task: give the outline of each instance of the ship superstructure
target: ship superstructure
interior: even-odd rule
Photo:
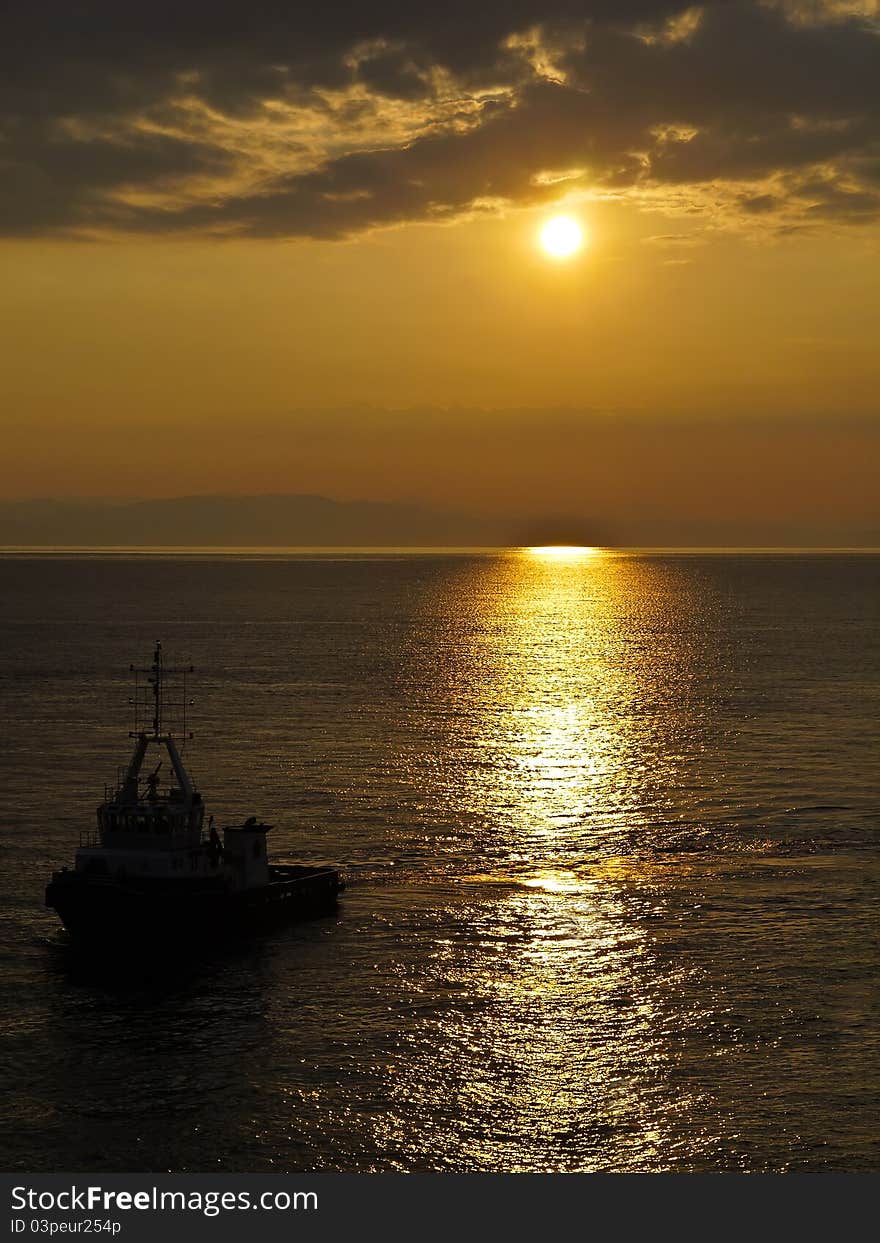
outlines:
[[[192,878],[194,874],[211,875],[220,859],[201,847],[205,815],[204,803],[183,760],[173,728],[175,721],[181,721],[182,742],[186,740],[187,677],[194,667],[166,668],[161,643],[156,644],[152,665],[146,669],[130,668],[135,677],[134,709],[135,725],[129,736],[136,741],[128,766],[121,772],[114,791],[105,789],[105,799],[97,809],[97,833],[85,836],[75,858],[76,870],[94,874]],[[177,699],[169,700],[167,690],[169,678],[179,678]],[[167,761],[171,780],[162,791],[160,775]],[[159,762],[144,776],[148,754],[154,760],[158,752]]]

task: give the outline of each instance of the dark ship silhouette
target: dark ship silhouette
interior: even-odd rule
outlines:
[[[218,832],[210,815],[206,821],[204,801],[182,759],[171,723],[178,719],[186,739],[186,669],[169,669],[164,665],[161,643],[157,643],[151,668],[132,672],[146,675],[146,683],[135,687],[134,751],[130,761],[97,810],[97,830],[82,835],[74,866],[54,873],[46,891],[45,904],[56,911],[72,938],[122,948],[134,942],[244,936],[332,910],[345,885],[338,870],[329,866],[300,866],[269,863],[265,837],[272,827],[252,818]],[[141,772],[151,747],[165,752],[173,774],[173,785],[161,792],[158,778],[163,760],[146,777]],[[168,674],[182,678],[182,698],[173,704],[165,698]]]

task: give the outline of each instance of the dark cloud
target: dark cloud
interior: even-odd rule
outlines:
[[[556,0],[445,4],[419,10],[409,2],[307,6],[283,2],[125,5],[104,1],[52,5],[13,4],[6,14],[0,50],[0,228],[8,234],[117,229],[148,232],[210,229],[256,236],[338,236],[406,220],[440,218],[500,202],[526,204],[557,196],[560,188],[539,174],[578,170],[583,189],[645,195],[746,220],[770,219],[787,228],[815,218],[870,219],[877,215],[880,156],[880,32],[851,5],[733,0],[690,8],[663,0]]]

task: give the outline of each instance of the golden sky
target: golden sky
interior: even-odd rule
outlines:
[[[0,224],[3,454],[0,458],[0,497],[154,497],[198,493],[311,492],[344,499],[421,500],[474,512],[589,517],[613,532],[660,519],[685,533],[747,519],[756,530],[848,533],[859,543],[880,530],[877,507],[880,280],[880,42],[876,3],[578,4],[488,4],[478,20],[453,4],[443,23],[393,3],[356,6],[334,20],[296,15],[281,2],[250,5],[248,34],[241,34],[241,6],[222,2],[201,16],[158,3],[144,29],[131,29],[107,3],[87,4],[40,33],[21,4],[0,100]],[[542,224],[562,211],[581,223],[587,244],[565,262],[548,257],[537,242]]]

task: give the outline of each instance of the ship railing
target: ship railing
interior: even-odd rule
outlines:
[[[92,829],[79,831],[79,846],[84,848],[87,847],[95,847],[99,845],[99,835],[97,830]]]

